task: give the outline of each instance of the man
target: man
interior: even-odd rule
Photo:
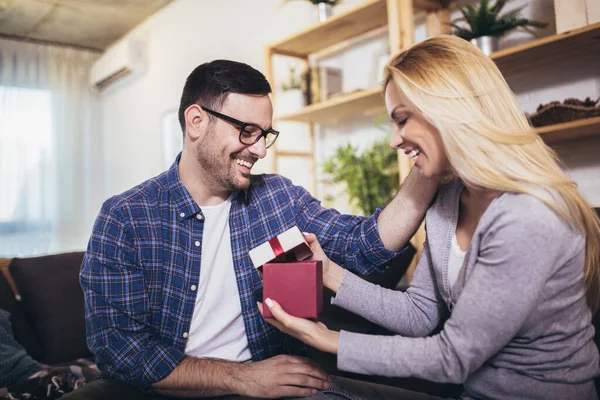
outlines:
[[[329,377],[316,364],[297,356],[303,354],[303,345],[268,325],[258,312],[256,301],[263,284],[248,255],[250,249],[295,225],[304,231],[315,233],[330,258],[356,272],[366,274],[378,271],[405,245],[420,223],[437,186],[412,172],[400,194],[382,211],[369,218],[344,215],[324,208],[302,188],[277,175],[250,176],[254,163],[263,158],[280,133],[272,129],[271,88],[264,76],[246,64],[222,60],[198,66],[187,79],[180,102],[179,119],[184,136],[183,151],[168,171],[106,201],[96,221],[81,271],[81,284],[85,294],[88,343],[104,376],[113,378],[97,384],[108,394],[120,390],[132,397],[132,387],[172,397],[205,397],[231,395],[258,397],[310,396],[329,386]],[[81,390],[92,390],[93,382]]]

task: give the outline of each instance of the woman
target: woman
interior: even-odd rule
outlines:
[[[314,347],[337,354],[339,369],[364,374],[422,378],[439,382],[464,383],[464,398],[537,399],[596,399],[593,378],[599,374],[599,353],[593,341],[592,314],[600,303],[600,222],[573,184],[560,169],[555,155],[531,128],[496,65],[465,40],[449,36],[438,36],[420,43],[398,55],[386,68],[386,108],[396,128],[391,146],[405,152],[424,175],[444,177],[437,197],[427,214],[427,240],[409,289],[405,293],[387,290],[361,280],[327,259],[313,235],[307,235],[317,259],[324,260],[324,285],[338,294],[332,303],[359,314],[399,335],[379,336],[330,331],[323,325],[289,316],[272,300],[266,301],[276,319],[268,322]],[[444,321],[441,333],[428,336]]]

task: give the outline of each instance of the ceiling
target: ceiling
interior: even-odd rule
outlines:
[[[0,35],[19,38],[39,40],[71,45],[93,49],[103,50],[130,31],[151,15],[173,0],[0,0]]]

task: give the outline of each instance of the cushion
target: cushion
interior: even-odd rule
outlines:
[[[86,345],[86,337],[84,313],[84,299],[82,290],[79,284],[79,273],[84,253],[78,252],[31,258],[14,259],[8,267],[11,273],[22,298],[21,304],[27,319],[38,339],[42,350],[42,355],[39,360],[44,363],[53,364],[61,363],[88,356],[91,354]]]
[[[12,290],[7,281],[4,274],[0,273],[0,309],[7,311],[10,315],[10,321],[15,339],[24,347],[29,355],[36,360],[40,358],[42,353],[40,345],[36,337],[21,308],[21,304],[16,300]]]

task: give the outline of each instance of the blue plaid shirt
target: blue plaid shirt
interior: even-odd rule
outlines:
[[[201,208],[194,201],[180,180],[178,169],[178,159],[169,170],[120,195],[112,197],[104,203],[95,223],[79,276],[86,300],[87,345],[96,356],[99,368],[105,376],[112,376],[140,387],[146,387],[168,376],[182,360],[196,300],[196,292],[190,288],[199,283],[204,220]],[[267,324],[257,310],[256,301],[262,292],[262,282],[248,255],[250,249],[295,225],[303,231],[315,233],[327,254],[337,263],[360,274],[368,274],[382,270],[395,253],[386,250],[381,242],[376,223],[379,212],[368,218],[345,215],[324,207],[304,189],[277,175],[253,175],[250,189],[236,193],[233,199],[229,218],[233,262],[240,296],[242,312],[250,350],[254,362],[284,353],[301,354],[305,350],[304,345]]]

